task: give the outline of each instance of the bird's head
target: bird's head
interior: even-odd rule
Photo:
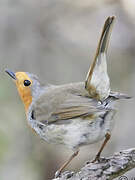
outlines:
[[[27,112],[30,105],[32,102],[33,98],[37,97],[39,95],[42,88],[42,86],[37,77],[37,76],[34,75],[26,72],[19,72],[13,73],[12,71],[8,70],[5,71],[11,76],[15,83],[18,90],[20,96],[24,104],[25,108],[25,109]]]

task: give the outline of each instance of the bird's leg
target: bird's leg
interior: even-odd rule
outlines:
[[[79,150],[77,150],[77,151],[73,153],[71,157],[60,167],[58,171],[56,171],[55,176],[55,178],[59,177],[59,176],[64,168],[71,162],[73,158],[77,156],[79,152]]]
[[[100,149],[95,158],[92,162],[93,164],[95,161],[99,161],[101,153],[103,150],[105,146],[109,140],[111,136],[110,133],[107,132],[105,136],[105,139]]]

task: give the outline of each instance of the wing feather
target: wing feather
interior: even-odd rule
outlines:
[[[34,103],[34,110],[36,118],[36,120],[42,121],[48,121],[48,123],[54,122],[60,120],[73,119],[73,118],[90,116],[91,115],[101,112],[105,111],[105,109],[102,104],[98,101],[94,99],[87,97],[75,94],[72,94],[66,91],[67,90],[63,91],[60,88],[60,92],[56,93],[54,90],[53,94],[50,94],[49,98],[49,100],[47,95],[43,96],[38,100]]]

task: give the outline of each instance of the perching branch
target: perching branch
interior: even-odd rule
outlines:
[[[120,152],[116,153],[111,157],[105,158],[101,158],[101,160],[102,161],[93,163],[87,162],[84,166],[80,171],[76,173],[67,171],[62,173],[60,177],[52,180],[90,180],[111,180],[122,175],[128,171],[134,168],[135,168],[135,148],[131,148],[133,149],[124,150]]]

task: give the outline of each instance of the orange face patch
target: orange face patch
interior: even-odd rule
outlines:
[[[18,72],[16,73],[15,73],[17,81],[16,79],[15,82],[20,96],[24,104],[26,112],[27,112],[30,105],[32,101],[31,89],[30,87],[32,84],[32,81],[25,72]],[[25,86],[24,83],[25,80],[29,80],[31,83],[29,86]]]

